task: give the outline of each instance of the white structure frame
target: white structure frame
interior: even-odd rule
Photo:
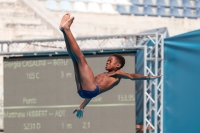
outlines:
[[[157,33],[153,34],[146,34],[124,35],[101,36],[85,37],[77,37],[76,39],[82,51],[93,51],[93,54],[96,54],[96,52],[103,52],[106,50],[122,50],[124,51],[132,49],[133,50],[144,50],[144,75],[154,76],[157,75],[163,75],[164,70],[163,66],[164,58],[164,40],[162,35]],[[153,129],[149,131],[143,130],[144,133],[148,132],[153,133],[163,133],[163,76],[159,79],[144,81],[144,90],[143,117],[143,121],[144,129],[150,125]],[[27,53],[33,54],[36,56],[41,53],[48,53],[50,57],[53,54],[59,55],[61,51],[62,52],[67,52],[65,46],[64,39],[46,39],[30,40],[26,40],[0,41],[0,55],[2,55],[9,58],[11,56],[23,56],[23,54],[29,54]],[[151,43],[151,45],[147,44]]]

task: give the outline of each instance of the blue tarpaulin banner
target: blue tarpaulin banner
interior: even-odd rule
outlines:
[[[200,29],[195,31],[164,39],[164,54],[165,58],[164,65],[164,104],[163,108],[164,114],[164,128],[163,133],[200,133]]]

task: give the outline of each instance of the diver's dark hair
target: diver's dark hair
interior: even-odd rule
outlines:
[[[118,54],[113,54],[112,56],[116,57],[116,58],[119,62],[121,64],[120,69],[125,65],[125,59],[122,55]]]

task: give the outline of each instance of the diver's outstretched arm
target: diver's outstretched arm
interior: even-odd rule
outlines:
[[[111,73],[107,76],[113,77],[111,76],[116,76],[120,78],[126,79],[137,80],[152,80],[160,77],[163,75],[157,76],[146,76],[134,73],[130,74],[131,73],[127,73],[121,70],[117,70],[116,72],[112,73]]]

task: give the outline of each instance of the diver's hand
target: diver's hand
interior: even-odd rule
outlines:
[[[151,80],[156,79],[162,77],[162,75],[158,75],[160,76],[150,76],[149,79]]]
[[[76,117],[79,118],[83,118],[83,113],[84,109],[83,108],[81,109],[82,108],[78,108],[72,112],[74,113],[72,114],[76,113]]]

